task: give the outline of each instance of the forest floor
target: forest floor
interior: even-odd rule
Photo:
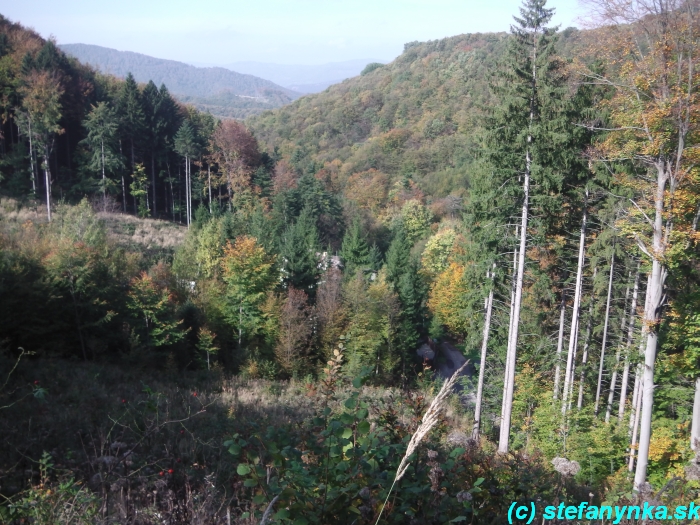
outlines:
[[[300,425],[316,414],[325,403],[340,407],[353,388],[344,382],[330,400],[323,397],[317,385],[294,380],[286,381],[249,380],[217,371],[182,372],[172,369],[157,371],[120,364],[82,362],[57,359],[23,359],[12,372],[14,360],[0,353],[0,470],[0,496],[17,497],[39,487],[56,489],[58,483],[75,480],[99,501],[100,512],[119,521],[136,512],[176,512],[178,506],[187,505],[188,516],[208,516],[200,522],[221,523],[221,509],[236,509],[235,486],[237,461],[223,444],[235,434],[249,435],[271,426]],[[395,388],[363,386],[360,394],[370,405],[370,420],[387,407],[394,408],[400,420],[415,418],[405,392]],[[469,427],[466,412],[455,396],[445,415],[449,428],[457,430]],[[429,400],[435,392],[436,383],[425,383],[421,390],[410,394]]]

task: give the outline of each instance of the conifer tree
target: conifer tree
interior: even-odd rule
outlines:
[[[370,261],[370,250],[363,234],[359,219],[355,219],[345,235],[343,239],[340,255],[346,270],[346,274],[353,275],[357,269],[364,270],[369,267]]]
[[[198,153],[198,146],[196,141],[195,132],[189,121],[185,121],[177,132],[174,142],[176,151],[184,158],[185,164],[185,194],[186,216],[186,223],[189,229],[192,220],[192,194],[191,165],[192,158]]]
[[[319,261],[316,255],[318,248],[318,235],[310,210],[304,209],[296,222],[288,226],[281,239],[280,254],[280,261],[282,268],[284,285],[302,291],[307,295],[312,297],[319,277]]]
[[[89,168],[101,175],[101,187],[104,203],[108,190],[113,187],[113,182],[108,176],[124,166],[121,157],[118,153],[116,144],[118,127],[118,121],[114,110],[105,102],[99,102],[91,111],[85,119],[84,124],[88,134],[84,141],[92,152]]]
[[[160,108],[161,104],[161,94],[153,81],[151,79],[142,92],[142,102],[144,117],[144,137],[149,151],[151,170],[151,183],[152,189],[151,206],[154,217],[157,213],[157,195],[156,172],[156,155],[162,144],[164,137],[163,133],[166,123],[164,119]]]
[[[140,91],[133,76],[130,72],[126,78],[119,95],[117,106],[117,111],[121,119],[121,135],[128,141],[131,167],[132,171],[135,169],[137,152],[136,147],[142,137],[145,125],[145,119]]]
[[[119,135],[125,142],[126,155],[129,160],[131,172],[134,173],[136,169],[137,159],[137,145],[140,144],[145,124],[140,91],[133,76],[130,72],[121,87],[117,101],[116,106],[120,121],[120,126]],[[125,185],[123,181],[123,198],[126,199]],[[137,214],[136,206],[134,202],[134,210]],[[126,201],[123,206],[126,208]]]
[[[504,385],[503,415],[498,452],[508,452],[512,405],[526,254],[529,231],[530,207],[534,204],[544,210],[553,206],[549,195],[557,195],[562,187],[556,164],[556,148],[561,140],[555,132],[562,126],[561,103],[565,95],[561,63],[554,55],[555,29],[547,27],[555,10],[545,8],[546,0],[525,0],[520,10],[521,16],[515,17],[516,25],[512,26],[508,60],[499,84],[495,88],[502,101],[489,122],[489,159],[494,171],[491,186],[497,188],[519,180],[521,187],[509,189],[520,204],[519,237],[514,272],[514,286]]]
[[[401,277],[406,271],[410,260],[411,245],[406,235],[405,230],[401,224],[396,229],[395,233],[386,255],[386,263],[387,279],[395,288],[398,288]]]

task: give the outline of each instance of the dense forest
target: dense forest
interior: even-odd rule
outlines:
[[[244,121],[214,118],[174,99],[165,86],[102,75],[18,24],[0,18],[0,86],[3,120],[0,141],[0,439],[13,445],[0,450],[0,517],[11,523],[503,523],[513,502],[539,507],[586,500],[591,505],[667,505],[672,519],[674,507],[696,501],[700,478],[700,405],[698,229],[700,194],[697,161],[699,5],[693,1],[611,3],[592,1],[591,30],[553,28],[545,0],[525,0],[508,34],[473,34],[407,45],[392,64],[369,64],[360,76]]]

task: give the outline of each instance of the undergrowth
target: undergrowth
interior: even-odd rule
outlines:
[[[0,394],[0,482],[0,523],[123,524],[257,524],[268,510],[267,523],[375,523],[411,434],[415,431],[437,386],[426,380],[418,391],[365,387],[362,374],[352,382],[340,374],[338,353],[321,381],[276,382],[227,377],[217,369],[209,373],[149,372],[108,365],[49,359],[15,361],[5,358],[0,361],[0,378],[9,377]],[[411,465],[390,496],[379,523],[502,523],[512,501],[538,501],[538,506],[563,501],[625,501],[637,498],[620,487],[589,487],[556,472],[544,456],[517,452],[500,457],[486,438],[478,443],[466,437],[471,424],[457,405],[451,405],[411,458]],[[688,496],[688,486],[674,483],[663,498],[675,501]]]

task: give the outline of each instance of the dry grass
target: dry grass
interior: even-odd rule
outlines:
[[[17,404],[0,411],[0,441],[6,445],[0,448],[0,495],[12,496],[42,484],[38,460],[46,450],[56,465],[50,477],[54,481],[71,476],[84,483],[97,498],[102,522],[128,523],[223,523],[228,511],[234,524],[249,502],[238,501],[231,482],[235,475],[235,460],[221,444],[234,432],[247,432],[257,426],[300,421],[314,412],[314,399],[305,395],[303,385],[223,378],[216,374],[139,373],[120,366],[73,363],[57,360],[22,362],[8,385],[0,395],[0,407],[21,399]],[[48,391],[44,401],[29,395],[38,385]],[[0,362],[0,375],[5,376],[11,367],[11,360]]]
[[[39,223],[46,223],[47,219],[46,206],[38,201],[29,201],[22,203],[18,200],[6,197],[0,197],[0,223],[5,223],[5,226],[22,224],[28,221]]]
[[[173,250],[183,243],[187,231],[186,227],[169,221],[154,219],[143,219],[127,214],[104,212],[99,212],[98,216],[105,221],[109,236],[121,245],[131,247],[138,247],[143,249],[152,250],[162,249]]]
[[[184,241],[187,231],[187,227],[169,221],[156,219],[142,219],[131,215],[114,212],[104,212],[98,211],[97,216],[104,221],[108,237],[116,244],[130,251],[142,253],[149,259],[156,261],[162,258],[169,258]],[[32,200],[21,201],[3,196],[0,200],[0,232],[10,233],[26,222],[43,225],[47,223],[46,207],[40,201]],[[60,213],[61,206],[57,206],[55,213]]]
[[[235,472],[237,462],[222,444],[235,433],[246,435],[271,426],[299,423],[317,413],[324,401],[317,387],[300,381],[279,382],[228,377],[218,372],[146,372],[120,365],[85,363],[45,359],[22,362],[0,395],[0,407],[28,395],[0,413],[0,475],[0,495],[13,496],[41,484],[39,461],[44,451],[49,452],[55,465],[50,478],[55,481],[71,476],[80,481],[95,495],[100,518],[93,523],[227,523],[227,512],[232,523],[247,523],[239,516],[249,509],[250,502],[237,499],[240,490]],[[395,389],[364,387],[361,394],[374,407],[392,406],[408,426],[415,415],[401,401],[407,395]],[[338,388],[329,404],[339,411],[352,389],[348,384]],[[0,378],[4,378],[13,365],[13,360],[0,358]],[[45,401],[30,394],[36,387],[46,388]]]

